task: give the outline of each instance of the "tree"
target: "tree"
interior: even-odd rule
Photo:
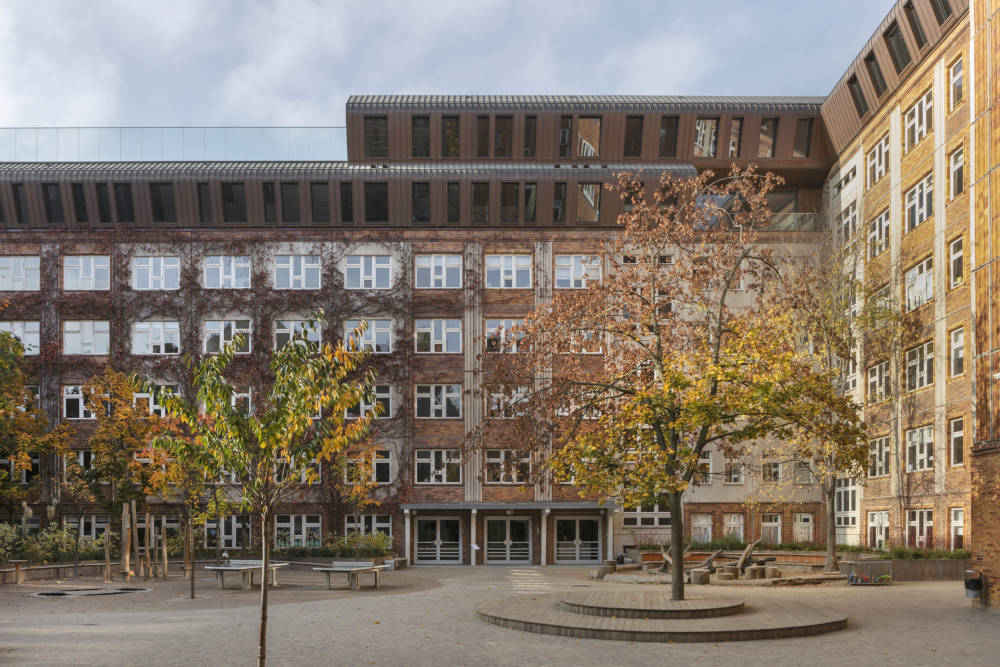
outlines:
[[[273,354],[269,366],[272,379],[257,406],[237,400],[238,391],[226,374],[236,349],[243,343],[239,336],[216,355],[202,359],[194,368],[194,397],[166,396],[162,399],[168,412],[190,430],[198,456],[211,460],[214,469],[227,471],[226,479],[241,496],[243,507],[257,518],[261,533],[262,573],[258,653],[258,665],[265,665],[268,597],[268,571],[274,513],[277,504],[303,482],[315,481],[319,473],[318,462],[332,459],[366,437],[370,427],[371,414],[353,421],[345,421],[345,410],[365,399],[370,400],[374,373],[364,368],[369,354],[356,346],[364,327],[347,341],[332,345],[309,341],[304,330]],[[322,319],[322,310],[311,318],[306,328],[316,329]],[[175,450],[174,456],[189,455],[185,451]]]
[[[714,181],[708,172],[695,179],[678,179],[664,173],[649,198],[641,181],[623,174],[616,189],[627,203],[616,234],[601,256],[557,268],[556,288],[552,302],[541,306],[510,335],[495,334],[513,354],[488,355],[484,384],[494,416],[479,434],[480,446],[498,422],[504,422],[506,442],[523,443],[536,463],[536,470],[631,507],[668,498],[672,520],[672,599],[683,599],[683,492],[699,472],[699,457],[710,446],[735,454],[751,439],[790,433],[786,406],[814,381],[814,370],[794,345],[781,281],[784,259],[776,253],[765,230],[772,216],[766,200],[777,179],[749,170],[734,170],[729,177]]]

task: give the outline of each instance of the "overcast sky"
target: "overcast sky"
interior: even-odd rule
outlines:
[[[357,0],[353,2],[217,0],[89,0],[0,0],[0,126],[67,125],[343,125],[345,100],[352,93],[528,94],[687,94],[826,95],[893,4],[891,0],[662,0],[602,2],[541,0]]]

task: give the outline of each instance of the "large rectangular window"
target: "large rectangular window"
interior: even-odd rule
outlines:
[[[930,173],[906,192],[904,203],[906,215],[906,227],[908,232],[913,230],[933,214],[933,173]]]
[[[411,116],[411,151],[412,157],[419,158],[426,158],[430,157],[430,116]]]
[[[460,122],[458,116],[443,116],[441,120],[441,154],[443,158],[456,158],[460,156]]]
[[[376,385],[372,387],[372,393],[371,400],[363,399],[357,404],[347,409],[345,415],[349,419],[359,419],[371,412],[374,412],[377,406],[379,411],[376,419],[388,419],[392,417],[391,385]]]
[[[962,147],[958,147],[949,157],[949,174],[950,198],[954,198],[964,192],[964,151]]]
[[[206,256],[204,260],[204,288],[209,289],[249,289],[251,281],[251,269],[249,256]]]
[[[765,118],[761,119],[758,153],[758,157],[763,158],[773,158],[775,155],[776,142],[778,125],[778,118]]]
[[[869,463],[868,478],[884,477],[890,474],[890,436],[883,436],[873,439],[869,444]]]
[[[963,63],[962,58],[959,58],[953,62],[949,69],[949,86],[950,110],[954,110],[962,101],[964,97],[963,82]]]
[[[728,150],[728,157],[733,158],[738,158],[741,147],[742,131],[744,118],[740,117],[731,118],[730,125],[730,134]]]
[[[276,255],[274,261],[274,289],[291,289],[298,290],[319,289],[321,285],[321,262],[319,256],[299,255]]]
[[[391,257],[387,255],[351,255],[346,258],[345,269],[345,289],[389,289],[391,285]]]
[[[868,153],[867,158],[867,187],[870,188],[882,178],[886,173],[888,168],[890,144],[889,135],[885,134]]]
[[[99,221],[106,224],[112,222],[110,196],[107,183],[95,183],[95,188],[98,207]]]
[[[415,451],[416,469],[416,484],[460,484],[462,480],[461,450],[423,450],[419,449]]]
[[[241,182],[223,182],[221,186],[223,205],[224,222],[247,222],[245,185]]]
[[[174,355],[180,353],[180,330],[178,321],[146,321],[133,323],[132,350],[133,355]]]
[[[513,116],[496,116],[494,120],[494,157],[499,158],[504,158],[513,157]]]
[[[792,157],[804,159],[809,157],[810,153],[814,121],[814,118],[799,118],[796,122],[796,128],[793,146],[793,152]]]
[[[599,222],[600,216],[600,203],[602,183],[577,183],[577,203],[576,212],[577,222],[584,223],[595,223]]]
[[[153,221],[159,223],[169,223],[176,222],[176,212],[174,195],[172,183],[150,183],[149,188]]]
[[[310,342],[318,344],[321,342],[321,331],[316,323],[303,320],[276,320],[274,323],[274,349],[278,350],[294,340],[300,340],[304,339]]]
[[[957,327],[950,332],[950,373],[951,377],[956,377],[964,374],[965,370],[964,330],[964,327]]]
[[[462,418],[462,384],[444,384],[422,385],[418,384],[415,388],[416,418]]]
[[[64,210],[62,202],[60,187],[59,183],[42,183],[42,191],[47,220],[49,224],[65,224],[65,219]]]
[[[949,284],[952,289],[964,284],[964,262],[963,237],[958,237],[949,244]]]
[[[904,9],[911,31],[916,42],[918,49],[922,49],[927,44],[927,38],[912,1],[904,4]]]
[[[890,395],[889,361],[883,361],[868,368],[868,403],[875,403],[882,400]]]
[[[388,130],[388,120],[386,116],[365,116],[364,121],[364,130],[365,156],[369,158],[375,158],[388,157],[389,153]]]
[[[138,256],[133,258],[132,269],[132,283],[133,289],[138,291],[153,290],[179,290],[180,258],[177,256]]]
[[[63,388],[63,417],[68,420],[88,420],[95,419],[93,412],[86,407],[86,402],[81,385],[65,385]]]
[[[519,186],[519,182],[503,182],[501,185],[501,195],[500,208],[501,222],[518,222]]]
[[[878,61],[874,52],[867,54],[864,60],[865,66],[872,84],[875,90],[877,97],[880,97],[887,91],[888,87]]]
[[[907,350],[905,355],[907,390],[915,390],[930,386],[933,382],[933,341],[929,341],[914,348]]]
[[[964,464],[964,417],[960,417],[949,420],[949,446],[951,465],[956,466]]]
[[[419,289],[453,289],[462,287],[462,254],[422,254],[415,257],[415,286]]]
[[[499,449],[487,449],[486,454],[486,482],[500,484],[521,484],[526,482],[530,477],[531,466],[530,457],[513,450]]]
[[[555,287],[563,289],[579,289],[587,287],[588,282],[599,282],[601,278],[601,261],[599,256],[593,255],[555,255]]]
[[[415,353],[460,353],[462,349],[462,319],[416,319],[415,324]]]
[[[5,332],[11,334],[21,342],[24,356],[35,356],[39,354],[40,346],[40,322],[36,320],[34,321],[0,321],[0,332]]]
[[[868,258],[872,259],[884,253],[888,248],[890,237],[890,222],[889,209],[886,209],[869,224],[868,233]]]
[[[933,91],[930,89],[913,104],[904,114],[904,153],[908,152],[927,135],[928,130],[933,129],[933,117],[932,113],[933,99]]]
[[[40,291],[40,256],[11,256],[0,256],[0,291]]]
[[[566,182],[555,182],[553,185],[553,197],[552,222],[565,222],[566,210],[566,192],[567,186]]]
[[[277,196],[274,182],[267,181],[262,183],[262,189],[264,221],[267,223],[275,223],[277,220]]]
[[[933,298],[933,256],[923,260],[905,273],[905,280],[906,302],[907,311],[913,310],[925,304]]]
[[[251,319],[235,319],[231,320],[207,320],[204,324],[204,336],[203,351],[208,354],[220,353],[224,346],[234,342],[237,336],[241,337],[240,343],[234,347],[234,354],[247,354],[251,353],[252,335]]]
[[[298,182],[280,182],[282,217],[283,223],[296,223],[300,221],[300,203]]]
[[[532,287],[532,256],[528,254],[487,254],[485,263],[486,273],[485,287],[495,289],[527,289]]]
[[[934,452],[933,435],[933,426],[928,426],[906,430],[907,463],[906,468],[907,472],[932,469]]]
[[[571,157],[573,115],[563,115],[560,119],[560,125],[558,139],[558,157]]]
[[[897,73],[901,72],[911,63],[911,58],[905,40],[903,33],[895,20],[883,34],[884,41],[889,52],[892,62]]]
[[[199,222],[208,224],[212,223],[211,201],[209,183],[197,183],[196,188],[197,201],[199,217]]]
[[[15,220],[19,225],[23,225],[27,223],[27,206],[25,188],[23,183],[11,183],[12,196],[14,201]]]
[[[354,346],[360,349],[365,349],[377,354],[388,354],[392,352],[392,319],[351,319],[344,322],[345,336],[349,347]],[[367,329],[356,339],[354,333],[360,326],[362,322],[367,322]]]
[[[695,124],[694,157],[716,157],[718,118],[698,118]]]
[[[515,334],[514,329],[523,326],[524,319],[485,319],[485,345],[487,353],[516,353],[518,349],[518,342],[524,335],[519,333]]]
[[[94,291],[110,290],[110,257],[105,255],[95,256],[65,256],[63,263],[63,290]]]
[[[365,204],[365,218],[366,222],[384,223],[388,221],[389,217],[388,206],[388,183],[384,182],[364,182]]]
[[[326,223],[330,221],[330,203],[329,184],[326,182],[310,182],[311,217],[314,223]]]
[[[413,182],[411,185],[411,217],[413,222],[422,223],[430,222],[431,215],[430,192],[430,182]]]
[[[341,182],[339,187],[340,195],[340,206],[341,222],[348,223],[353,222],[354,218],[353,213],[353,184],[350,182]]]
[[[460,219],[461,204],[460,189],[461,184],[458,182],[447,182],[447,221],[450,223],[458,223]]]
[[[485,223],[489,221],[489,192],[490,184],[487,182],[473,182],[472,187],[471,218],[472,223]]]
[[[489,157],[490,139],[490,117],[486,115],[481,115],[477,117],[477,123],[476,127],[477,133],[477,156],[482,158]]]
[[[662,158],[672,158],[677,156],[677,143],[679,116],[662,116],[659,133],[659,148],[658,155]]]
[[[84,185],[83,183],[71,183],[71,191],[74,213],[74,218],[77,223],[85,223],[89,221]]]
[[[938,24],[942,24],[953,14],[948,0],[930,0],[931,6]]]
[[[624,147],[624,157],[629,158],[634,158],[641,157],[642,147],[643,116],[628,116],[626,119]]]
[[[862,89],[856,75],[852,76],[847,82],[848,89],[859,117],[863,117],[868,113],[869,108]]]
[[[577,124],[577,138],[576,155],[580,157],[597,157],[600,155],[601,121],[601,117],[580,117]]]
[[[110,321],[82,320],[63,322],[63,355],[107,355],[109,351],[110,335]]]
[[[537,130],[537,117],[533,115],[529,115],[524,118],[524,142],[523,153],[524,157],[535,157],[536,152]]]
[[[531,223],[536,221],[537,182],[528,182],[524,184],[524,221]]]

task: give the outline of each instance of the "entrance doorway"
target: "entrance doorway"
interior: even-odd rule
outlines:
[[[486,562],[493,563],[530,562],[532,557],[530,519],[524,518],[486,518]]]
[[[416,555],[415,562],[424,563],[432,563],[453,564],[461,562],[462,549],[461,544],[461,524],[458,518],[422,518],[416,518]]]
[[[793,516],[793,541],[798,542],[813,542],[814,533],[813,532],[813,513],[795,513]]]
[[[555,523],[556,531],[556,549],[555,558],[556,562],[579,563],[590,563],[599,561],[601,552],[601,541],[600,520],[591,518],[557,518]]]

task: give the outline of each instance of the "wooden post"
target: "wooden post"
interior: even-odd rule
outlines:
[[[124,572],[125,581],[129,583],[131,575],[131,537],[132,533],[130,523],[130,515],[127,503],[123,504],[122,513],[122,533],[120,543],[122,571]]]
[[[189,571],[190,581],[190,598],[195,599],[195,569],[196,563],[194,541],[194,530],[190,520],[188,520],[187,533],[188,551],[190,558],[190,567]]]
[[[154,579],[158,577],[159,569],[159,534],[155,527],[155,520],[154,520],[152,536],[152,564],[151,575]]]
[[[161,572],[163,581],[167,579],[168,569],[168,554],[167,537],[166,524],[165,519],[161,522],[162,552],[162,568]]]
[[[131,536],[132,546],[137,566],[137,575],[144,575],[144,564],[139,549],[136,505],[134,500],[130,501],[131,519]]]
[[[109,582],[113,581],[113,577],[110,564],[110,544],[112,532],[110,517],[106,526],[104,536],[104,558],[105,564],[104,581]]]
[[[148,581],[151,576],[155,579],[155,570],[152,569],[151,556],[151,549],[155,549],[155,527],[151,519],[151,513],[146,511],[145,516],[145,562],[144,579]]]

